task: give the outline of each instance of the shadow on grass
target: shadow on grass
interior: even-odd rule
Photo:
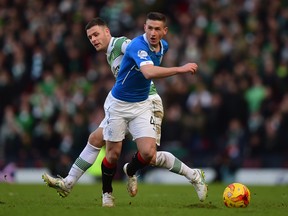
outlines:
[[[208,203],[203,203],[191,204],[184,207],[191,208],[195,208],[210,209],[218,209],[218,207],[214,205],[210,202]]]

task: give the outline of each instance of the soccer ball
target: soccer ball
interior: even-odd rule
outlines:
[[[240,183],[232,183],[225,188],[223,195],[223,200],[226,207],[233,208],[244,208],[248,206],[250,202],[250,192],[248,188],[244,185]]]

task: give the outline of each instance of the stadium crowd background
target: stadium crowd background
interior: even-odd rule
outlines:
[[[160,148],[171,152],[191,166],[204,167],[213,167],[218,173],[218,181],[241,167],[288,167],[288,2],[284,0],[190,0],[125,0],[121,1],[107,0],[49,0],[0,0],[0,165],[1,169],[12,161],[18,167],[49,167],[52,173],[65,176],[72,163],[86,144],[89,133],[97,127],[104,116],[103,104],[107,94],[113,85],[114,79],[106,62],[105,55],[96,52],[89,42],[84,28],[88,21],[97,16],[104,18],[108,23],[113,36],[127,36],[131,38],[143,33],[143,25],[147,11],[157,11],[165,13],[169,19],[169,33],[166,39],[170,43],[170,48],[163,62],[163,66],[171,66],[183,64],[189,61],[198,63],[199,67],[198,76],[178,76],[154,81],[164,102],[165,114],[162,131],[162,143]],[[120,164],[127,160],[135,150],[135,144],[127,139],[124,144]]]

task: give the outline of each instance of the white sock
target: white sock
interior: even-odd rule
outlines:
[[[72,188],[74,185],[84,173],[88,168],[90,168],[95,161],[101,149],[102,148],[99,148],[95,147],[88,142],[84,149],[82,151],[79,156],[75,161],[70,170],[67,177],[64,179],[66,187]]]
[[[197,174],[194,170],[190,168],[185,164],[169,152],[163,151],[157,151],[156,156],[156,166],[159,167],[165,168],[174,173],[179,174],[186,177],[189,181],[196,178]]]

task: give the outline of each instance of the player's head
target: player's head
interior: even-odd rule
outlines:
[[[106,51],[107,48],[109,44],[111,37],[110,31],[105,21],[100,18],[94,18],[87,24],[85,28],[87,36],[92,45],[94,46],[97,51]]]
[[[159,45],[159,41],[167,34],[168,30],[168,28],[166,22],[166,17],[164,14],[157,12],[151,12],[147,14],[146,21],[144,25],[144,30],[146,34],[148,40],[150,44],[150,45],[155,47]]]

